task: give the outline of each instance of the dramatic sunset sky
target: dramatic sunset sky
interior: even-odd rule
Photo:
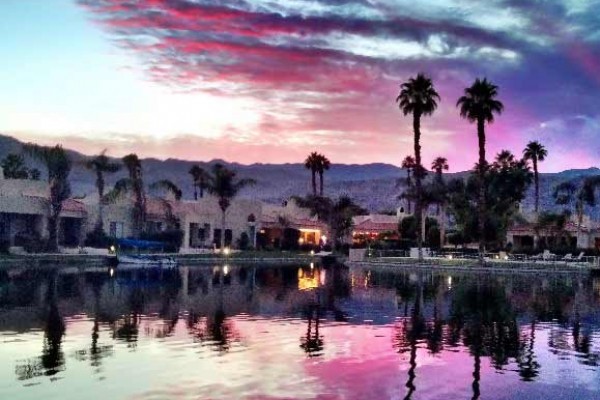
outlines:
[[[598,165],[600,124],[600,2],[596,0],[489,1],[432,0],[0,0],[0,133],[48,144],[57,143],[91,154],[107,147],[111,155],[119,156],[134,151],[143,156],[205,160],[218,158],[245,163],[260,162],[299,162],[315,148],[337,163],[399,162],[412,148],[411,120],[399,113],[394,102],[400,83],[421,70],[431,76],[443,99],[436,114],[423,122],[423,151],[426,164],[437,155],[447,156],[454,171],[472,167],[477,157],[475,128],[459,119],[455,104],[462,90],[476,78],[485,76],[500,86],[500,97],[507,109],[488,130],[489,156],[505,147],[519,154],[528,140],[538,139],[546,145],[551,155],[541,169],[550,171]]]

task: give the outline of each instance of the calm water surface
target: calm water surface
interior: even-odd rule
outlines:
[[[174,271],[101,269],[84,272],[75,269],[0,271],[0,399],[417,399],[600,399],[600,280],[585,275],[493,276],[410,270],[371,270],[342,267],[227,267],[181,267]]]

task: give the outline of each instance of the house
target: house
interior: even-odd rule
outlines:
[[[200,249],[220,248],[222,234],[226,246],[237,247],[244,240],[249,247],[281,246],[284,230],[288,228],[298,232],[298,244],[318,244],[326,240],[326,225],[310,215],[310,211],[299,207],[292,201],[279,205],[268,204],[258,200],[241,198],[234,198],[226,212],[224,233],[222,233],[222,212],[216,197],[208,195],[197,200],[176,200],[172,198],[165,199],[153,197],[146,198],[146,231],[154,233],[176,228],[183,232],[181,252],[193,252]],[[134,233],[133,218],[133,200],[129,197],[125,197],[103,207],[103,224],[106,235],[117,238],[131,237]],[[89,221],[96,221],[99,211],[97,195],[85,199]],[[93,229],[94,224],[90,223],[87,230]]]
[[[9,247],[15,246],[20,247],[34,240],[38,242],[40,238],[47,238],[47,225],[50,212],[50,191],[48,182],[23,179],[4,179],[0,173],[0,242],[7,243]],[[59,244],[65,246],[79,246],[85,237],[86,228],[87,210],[84,204],[74,199],[64,201],[59,223]]]
[[[568,220],[561,232],[554,229],[537,229],[533,223],[523,223],[514,225],[507,230],[507,235],[506,242],[512,244],[514,249],[516,250],[536,247],[534,242],[537,240],[541,243],[547,244],[551,246],[568,247],[575,247],[583,249],[600,249],[600,225],[592,221],[586,217],[580,227],[576,221]]]
[[[398,230],[400,221],[402,217],[399,212],[397,215],[373,214],[353,217],[352,241],[355,243],[359,243],[367,239],[373,240],[384,234],[389,234],[397,239],[399,236]]]

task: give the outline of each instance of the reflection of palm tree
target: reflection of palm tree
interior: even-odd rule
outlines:
[[[307,314],[308,324],[306,336],[301,337],[300,341],[301,341],[300,347],[306,352],[309,357],[315,357],[320,355],[324,348],[324,343],[322,335],[319,334],[320,316],[320,307],[317,305],[313,305],[308,307]],[[314,317],[314,333],[312,330],[313,324],[312,323]]]
[[[527,347],[525,351],[524,357],[519,357],[518,362],[519,374],[523,381],[534,381],[539,374],[540,364],[537,362],[534,351],[535,337],[536,323],[535,319],[533,319],[530,326],[529,342]]]
[[[56,299],[54,295],[51,296],[45,329],[44,346],[42,357],[42,365],[45,371],[45,374],[49,376],[54,375],[64,369],[64,356],[61,347],[63,337],[65,333],[65,325],[56,303]],[[51,287],[48,291],[54,291]]]

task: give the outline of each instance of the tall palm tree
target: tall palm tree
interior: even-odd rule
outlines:
[[[407,174],[406,185],[410,192],[412,185],[412,180],[411,175],[415,167],[415,158],[409,155],[404,158],[401,165],[401,168],[405,169]],[[407,200],[408,212],[410,215],[411,211],[411,201],[410,196],[405,196]]]
[[[321,154],[318,154],[317,161],[318,159],[317,166],[317,173],[319,174],[320,186],[319,195],[323,197],[324,179],[324,172],[329,169],[331,164],[329,159],[325,156]]]
[[[316,152],[311,152],[304,162],[305,168],[310,170],[312,175],[312,186],[313,196],[317,196],[316,175],[318,171],[319,162],[319,154]]]
[[[206,188],[206,184],[208,175],[204,169],[197,165],[193,165],[189,170],[189,174],[192,175],[194,191],[194,199],[198,201],[198,198],[203,198],[204,192]],[[201,191],[198,193],[198,189]]]
[[[548,153],[546,149],[542,144],[537,141],[530,141],[527,145],[523,151],[524,159],[532,161],[534,173],[535,193],[535,212],[537,216],[539,209],[539,181],[538,166],[538,162],[544,161]]]
[[[212,167],[212,173],[209,177],[207,185],[207,189],[209,193],[217,197],[219,206],[222,212],[221,223],[221,238],[220,248],[224,250],[225,244],[225,237],[226,215],[227,209],[230,207],[232,199],[236,197],[240,190],[256,182],[252,179],[236,179],[236,172],[228,169],[219,162]]]
[[[104,204],[102,200],[105,194],[105,184],[106,184],[104,176],[107,173],[115,173],[121,169],[122,165],[119,163],[112,162],[106,155],[106,148],[98,155],[85,161],[84,167],[96,175],[96,182],[95,182],[99,197],[98,206],[98,217],[95,228],[99,232],[103,232],[103,206]]]
[[[447,189],[443,179],[443,172],[449,170],[449,165],[447,159],[444,157],[438,157],[431,163],[431,169],[434,171],[435,175],[434,187],[438,205],[438,213],[440,220],[440,246],[443,247],[445,242],[446,214],[447,202]]]
[[[414,173],[416,184],[416,202],[415,207],[417,223],[417,231],[420,231],[422,209],[421,202],[422,180],[424,173],[421,160],[421,146],[420,144],[421,132],[420,128],[422,116],[432,115],[437,107],[440,96],[436,91],[430,78],[421,73],[414,78],[410,78],[408,81],[401,84],[401,90],[396,99],[400,109],[404,115],[412,114],[413,118],[414,147],[415,157],[415,169]],[[419,260],[422,260],[422,239],[419,234],[417,241]]]
[[[497,98],[498,92],[498,87],[490,82],[485,78],[481,81],[478,77],[473,84],[464,90],[464,95],[459,98],[457,102],[457,107],[460,107],[460,116],[466,119],[470,122],[476,122],[479,147],[479,160],[478,164],[479,180],[478,222],[479,232],[479,253],[480,261],[482,264],[485,250],[485,237],[484,233],[485,227],[486,210],[485,199],[485,187],[484,178],[487,164],[485,150],[486,141],[485,124],[493,123],[495,116],[502,113],[504,106]]]
[[[68,199],[71,193],[70,183],[68,179],[72,166],[72,161],[65,150],[59,145],[51,147],[40,146],[36,144],[29,143],[24,145],[24,151],[45,165],[48,175],[48,182],[50,186],[50,196],[49,200],[50,206],[50,214],[48,220],[48,251],[54,252],[58,251],[58,236],[60,217],[63,202]]]

